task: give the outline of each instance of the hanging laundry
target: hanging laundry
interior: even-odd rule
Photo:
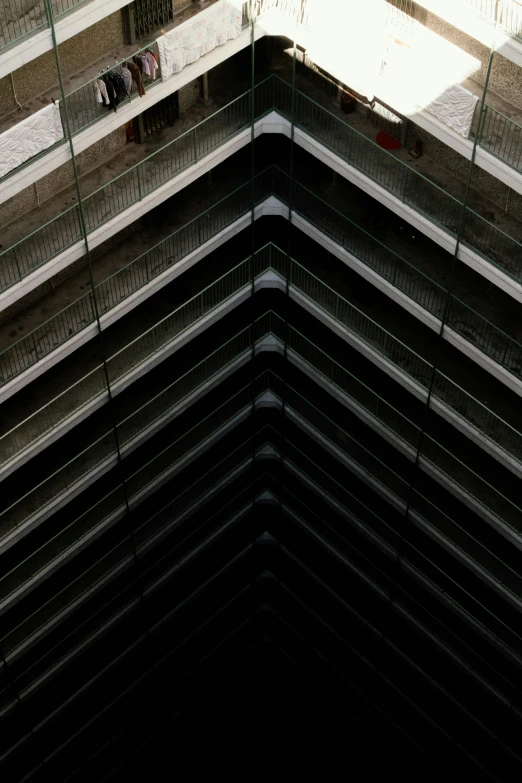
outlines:
[[[127,91],[123,77],[117,70],[114,70],[109,73],[109,77],[114,85],[119,102],[121,102],[127,98]]]
[[[155,80],[156,76],[156,73],[158,66],[157,62],[152,52],[148,51],[146,53],[146,57],[149,69],[149,72],[152,80]]]
[[[132,88],[132,83],[133,81],[132,76],[128,68],[122,65],[121,72],[122,78],[123,78],[127,94],[130,95]]]
[[[102,78],[105,84],[109,100],[109,108],[116,112],[116,107],[119,102],[117,97],[115,88],[112,82],[107,74],[103,74]]]
[[[97,81],[94,81],[92,84],[95,97],[95,101],[99,104],[103,104],[103,98]]]
[[[145,75],[150,76],[150,70],[146,52],[141,52],[138,56],[142,63],[142,73]]]
[[[132,78],[136,84],[139,94],[141,97],[145,95],[145,89],[143,83],[141,72],[138,65],[133,62],[129,61],[126,65],[132,76]]]
[[[102,78],[97,79],[97,84],[101,94],[102,98],[102,102],[103,106],[109,106],[110,102],[107,90],[105,83]]]

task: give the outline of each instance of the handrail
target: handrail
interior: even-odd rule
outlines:
[[[359,132],[300,91],[296,91],[297,99],[297,127],[303,130],[413,208],[437,223],[455,237],[462,204],[458,199]],[[245,103],[244,111],[239,109],[240,126],[233,122],[230,131],[213,142],[213,149],[248,126],[252,122],[246,106],[248,91],[211,116],[128,170],[119,175],[85,199],[84,204],[88,233],[92,232],[198,160],[197,138],[214,119]],[[23,239],[6,249],[0,254],[5,278],[2,289],[8,288],[82,238],[76,213],[71,219],[74,206]],[[518,282],[522,275],[522,243],[497,228],[472,210],[467,208],[463,243],[483,256],[487,261]],[[272,110],[288,116],[277,95],[277,84],[290,91],[290,85],[274,73],[255,86],[255,96],[267,105],[257,109],[257,118]],[[178,163],[169,159],[161,162],[160,173],[147,171],[147,164],[176,149],[181,149],[182,157]],[[184,148],[192,133],[193,152]],[[321,127],[325,120],[330,123],[330,130]],[[153,176],[152,183],[145,181],[147,176]]]
[[[493,2],[486,0],[454,0],[457,4],[493,25],[497,23],[499,28],[514,38],[522,41],[522,4],[514,0],[504,0],[500,7],[500,14],[497,9],[497,2]]]
[[[4,0],[3,7],[7,14],[7,20],[0,20],[0,54],[13,47],[26,38],[49,26],[46,4],[42,0],[38,0],[30,10],[31,14],[23,12],[23,5],[15,0]],[[51,0],[50,4],[54,19],[58,20],[85,4],[90,0]]]
[[[446,296],[446,289],[434,281],[412,264],[397,254],[352,221],[348,217],[296,180],[290,180],[289,176],[278,167],[274,167],[282,178],[294,186],[293,211],[298,214],[302,212],[304,217],[332,237],[336,243],[347,249],[370,268],[428,311],[440,318],[442,314],[442,301]],[[521,374],[512,367],[517,362],[522,361],[522,344],[455,296],[451,294],[450,301],[449,319],[446,326],[452,328],[476,347],[480,347],[483,352],[519,379]],[[422,288],[418,289],[407,278],[403,285],[400,280],[400,270],[396,264],[392,265],[393,272],[390,276],[383,272],[383,263],[369,263],[373,258],[364,257],[356,246],[354,238],[359,234],[364,236],[366,240],[403,265],[433,291],[441,299],[432,303],[424,294]],[[341,223],[350,227],[350,231],[345,233],[342,239],[330,229],[331,221],[326,221],[330,226],[317,221],[317,216],[303,211],[315,200]],[[455,313],[456,308],[464,310],[467,317],[474,323],[478,320],[480,327],[479,335],[480,341],[469,336],[476,330],[472,327],[467,329],[456,322]],[[493,331],[499,344],[503,346],[500,352],[496,346],[486,351],[487,344],[492,342],[490,334],[486,340],[482,337]],[[306,199],[300,201],[298,197],[300,189],[306,193]],[[276,191],[278,198],[288,203],[286,196]],[[351,242],[346,241],[346,237],[350,238]]]
[[[295,260],[291,259],[291,285],[305,294],[335,319],[365,342],[372,351],[377,350],[417,384],[426,389],[431,367],[429,363]],[[458,416],[516,460],[521,463],[520,446],[522,439],[518,431],[443,374],[437,372],[434,387],[434,399],[439,399]],[[57,425],[51,412],[63,400],[68,417],[78,412],[78,401],[71,415],[66,398],[74,391],[74,398],[78,398],[78,388],[81,383],[89,390],[88,399],[79,399],[79,406],[83,407],[96,396],[105,392],[101,364],[55,398],[11,429],[0,438],[7,463],[28,445],[23,435],[25,428],[31,434],[36,433],[36,440]],[[228,293],[232,293],[242,281],[246,284],[249,259],[245,259],[164,318],[108,358],[108,366],[112,375],[112,363],[118,364],[120,358],[137,352],[141,357],[141,344],[146,346],[144,357],[150,356],[148,344],[165,325],[185,322],[183,312],[193,312],[194,305],[204,300],[206,294],[218,289],[224,280],[233,283]],[[287,274],[285,256],[274,244],[268,243],[255,253],[257,272],[273,266],[283,277]],[[19,446],[15,453],[6,446],[12,438]],[[124,377],[126,370],[116,369],[114,379]],[[190,317],[188,325],[194,322],[194,316]],[[259,259],[263,262],[261,268],[257,263]],[[425,383],[420,382],[425,373]],[[209,311],[204,307],[201,314]],[[129,365],[135,366],[134,359]],[[470,405],[473,411],[468,414]],[[328,302],[336,304],[333,308]],[[37,424],[43,418],[43,424]]]

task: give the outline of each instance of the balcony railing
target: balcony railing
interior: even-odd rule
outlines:
[[[49,26],[49,21],[44,0],[3,0],[2,6],[3,16],[0,20],[0,52],[15,45],[25,38]],[[51,0],[51,7],[54,21],[59,19],[82,5],[86,4],[90,0]]]
[[[483,122],[478,143],[482,147],[518,171],[522,171],[522,126],[499,111],[486,104],[484,107]]]
[[[300,92],[295,91],[296,126],[411,207],[456,237],[462,209],[462,203],[427,179],[421,174]],[[250,90],[190,130],[84,199],[87,229],[90,233],[107,221],[113,218],[207,154],[250,125]],[[10,287],[81,239],[77,205],[0,254],[1,281],[0,291]],[[463,243],[517,282],[522,279],[522,244],[471,210],[467,208]],[[273,110],[291,119],[292,87],[277,76],[271,76],[255,87],[255,114],[258,118]]]
[[[407,261],[381,243],[340,212],[277,168],[274,178],[274,193],[288,204],[292,187],[292,210],[302,216],[384,279],[438,319],[442,318],[447,294],[446,290]],[[451,294],[445,323],[471,344],[518,379],[522,378],[522,344]]]
[[[240,96],[196,126],[149,156],[84,199],[84,210],[87,232],[91,232],[141,200],[175,176],[193,165],[201,158],[249,126],[249,91]],[[0,254],[0,290],[4,290],[20,281],[81,239],[81,231],[78,205],[75,205]]]
[[[168,346],[172,341],[192,325],[243,290],[249,289],[252,271],[251,262],[248,258],[112,356],[106,364],[111,385],[123,379]],[[424,387],[428,385],[431,368],[428,364],[293,260],[290,267],[290,282],[293,288],[302,292],[374,350],[381,353],[404,373],[413,375],[416,365],[424,371]],[[0,516],[1,528],[10,532],[24,523],[39,508],[46,504],[33,500],[43,492],[47,502],[68,491],[116,452],[111,430],[99,437],[78,455],[6,509]],[[35,433],[40,436],[62,424],[95,397],[107,393],[103,387],[103,370],[101,366],[3,437],[3,453],[13,455],[19,447],[26,448],[34,441]],[[463,390],[456,386],[456,404],[453,410],[449,379],[443,377],[443,387],[449,399],[444,400],[454,414],[492,442],[509,435],[509,441],[497,444],[505,452],[510,445],[516,458],[520,460],[521,435],[471,397],[473,407],[471,415],[456,408],[463,402]],[[484,506],[508,520],[512,528],[519,509],[468,468],[467,481],[474,486],[472,494],[484,498]],[[254,260],[256,274],[272,269],[285,278],[288,262],[286,255],[276,248],[269,245],[256,253]],[[49,413],[55,405],[66,414],[52,426]],[[444,449],[437,451],[435,443],[434,448],[440,464],[448,460]],[[472,417],[481,411],[483,415],[479,424]],[[491,429],[483,433],[480,424]],[[71,397],[76,407],[71,411]],[[453,475],[463,474],[464,467]]]
[[[80,601],[89,592],[105,584],[132,560],[133,555],[127,541],[128,527],[123,525],[118,535],[108,542],[108,549],[98,561],[85,572],[75,575],[72,581],[15,627],[4,630],[2,641],[5,654],[11,656],[24,641],[37,633],[44,633],[49,624],[58,622],[63,611]],[[54,558],[67,557],[69,547],[82,546],[82,540],[97,534],[115,512],[124,508],[122,489],[118,487],[73,522],[51,542],[22,562],[6,576],[1,593],[8,596],[43,569],[52,565]],[[402,494],[404,481],[391,469],[348,433],[342,431],[294,388],[289,387],[287,413],[296,412],[363,468],[367,469],[378,483]],[[469,559],[471,550],[478,568],[495,565],[490,577],[516,597],[521,594],[520,577],[494,553],[472,538],[472,532],[445,514],[415,490],[411,508],[430,520],[444,540],[465,550]],[[138,556],[143,558],[155,536],[189,508],[204,490],[213,489],[214,471],[204,475],[160,510],[151,512],[144,506],[143,518],[133,524]],[[375,540],[375,525],[385,533],[383,544],[392,537],[396,546],[399,539],[390,526],[329,475],[323,474],[328,486],[335,487],[335,499],[343,505],[343,498],[347,500],[345,507],[353,516],[354,508],[361,512],[364,520],[370,519],[368,533]],[[288,466],[294,459],[312,486],[324,472],[322,467],[303,454],[287,439],[284,460]],[[166,563],[163,550],[159,557],[155,550],[153,559],[144,560],[145,583],[164,575]],[[227,459],[233,474],[243,468],[252,454],[251,441],[240,445]],[[281,395],[286,386],[270,371],[254,381],[258,392],[267,387]],[[19,671],[20,687],[27,687],[33,680],[38,667],[30,671],[22,667]],[[264,314],[270,316],[270,330],[279,331],[273,314]],[[462,535],[467,536],[471,544],[462,547]],[[256,440],[260,441],[263,433],[256,430]],[[243,389],[235,403],[240,407]],[[179,457],[179,451],[175,448],[170,456]],[[438,513],[438,525],[433,522],[433,514]],[[212,427],[213,413],[208,423]],[[251,489],[246,497],[251,499]]]
[[[483,0],[454,0],[457,4],[493,25],[498,21],[499,28],[510,35],[522,41],[522,4],[517,0]]]
[[[250,184],[247,183],[97,286],[96,291],[101,313],[105,313],[249,211]],[[293,208],[383,277],[431,312],[440,315],[440,301],[446,292],[413,267],[302,186],[293,182]],[[295,262],[291,283],[375,349],[380,351],[415,382],[427,389],[431,373],[430,365]],[[6,380],[14,378],[95,320],[88,293],[0,355]],[[103,371],[99,367],[2,438],[3,464],[7,463],[41,437],[62,424],[64,410],[68,417],[104,391]],[[509,369],[522,357],[522,347],[458,299],[451,297],[447,324],[500,365]],[[473,427],[521,461],[520,434],[446,378],[441,385],[441,401],[464,417]],[[257,176],[254,183],[256,204],[271,193],[288,200],[291,179],[280,170],[274,167]],[[285,276],[286,268],[275,252],[267,264]],[[139,352],[147,356],[150,348],[140,348]],[[139,347],[128,347],[127,351],[137,352]],[[111,372],[112,381],[118,377]]]

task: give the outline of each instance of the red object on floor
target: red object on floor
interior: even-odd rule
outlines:
[[[387,150],[396,150],[401,148],[401,143],[384,131],[380,131],[376,137],[376,141],[379,146]]]

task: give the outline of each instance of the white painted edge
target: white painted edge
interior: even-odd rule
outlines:
[[[301,230],[337,258],[370,282],[390,298],[427,326],[436,332],[440,331],[441,321],[412,300],[349,253],[302,217],[293,213],[292,222]],[[443,338],[519,396],[522,396],[522,381],[480,350],[450,327],[445,326],[443,332]]]
[[[426,400],[426,391],[355,335],[351,334],[314,303],[291,286],[290,296],[311,312],[321,321],[419,399]],[[107,395],[100,395],[99,399],[90,402],[59,427],[43,436],[0,470],[0,475],[3,479],[28,459],[61,436],[64,427],[68,428],[82,420],[105,401]],[[443,413],[447,419],[516,475],[520,474],[521,464],[510,455],[458,417],[446,412],[445,407],[434,400],[432,407]],[[468,354],[481,366],[518,393],[522,395],[522,388],[509,373],[451,329],[444,331],[445,338],[464,353]],[[358,271],[364,265],[337,246],[305,220],[295,216],[298,227]],[[162,274],[163,282],[158,282],[158,287],[176,276],[197,261],[197,257],[203,250],[203,245],[172,268]],[[250,216],[241,218],[217,236],[220,245],[229,238],[250,223]],[[255,219],[265,213],[267,209],[278,214],[288,209],[272,196],[256,209]],[[256,287],[280,287],[284,284],[276,274],[270,282],[269,275],[264,275],[263,281],[257,281]],[[65,343],[63,354],[59,350],[49,356],[49,367],[78,346],[73,346],[68,350],[69,343]],[[382,284],[378,287],[397,301],[396,289],[372,273]],[[118,316],[115,309],[107,313],[104,327],[114,322]],[[142,293],[143,289],[135,293],[140,301],[154,292],[148,289]],[[131,297],[122,303],[122,307],[127,313],[133,305]],[[94,326],[78,335],[86,334],[85,340],[91,338]],[[27,371],[25,383],[37,376]],[[125,388],[117,386],[115,393]],[[215,238],[206,244],[209,248]],[[14,386],[9,392],[14,394]],[[408,297],[403,297],[407,304]]]
[[[343,393],[341,389],[333,385],[328,379],[291,349],[288,349],[288,359],[303,372],[313,379],[316,384],[325,390],[333,397],[371,429],[386,440],[408,459],[415,461],[416,451],[405,441],[392,430],[347,394]]]

